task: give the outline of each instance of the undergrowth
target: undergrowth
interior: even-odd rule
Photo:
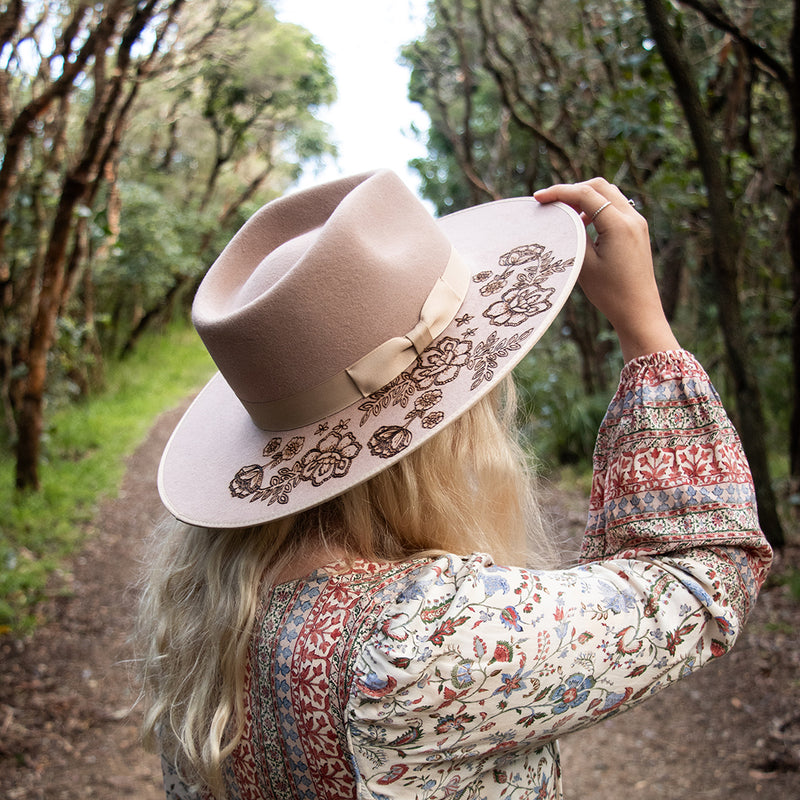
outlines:
[[[37,624],[37,606],[53,587],[52,576],[81,543],[101,499],[114,496],[124,472],[125,459],[143,439],[158,414],[172,407],[213,373],[213,364],[194,331],[186,325],[144,339],[130,357],[109,367],[104,390],[90,398],[46,412],[42,462],[40,467],[41,489],[37,492],[18,492],[14,488],[14,457],[6,447],[0,454],[0,633],[22,635]]]

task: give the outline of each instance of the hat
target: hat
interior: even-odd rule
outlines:
[[[178,424],[163,453],[158,476],[159,493],[168,511],[184,522],[205,527],[228,528],[264,523],[317,505],[365,481],[415,449],[484,396],[523,358],[552,322],[574,286],[586,248],[584,224],[572,209],[560,203],[541,205],[531,197],[499,200],[435,219],[394,173],[383,170],[338,180],[286,196],[265,205],[236,234],[206,274],[193,301],[193,323],[220,371],[203,389]]]

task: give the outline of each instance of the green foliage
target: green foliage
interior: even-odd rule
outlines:
[[[514,373],[518,390],[520,425],[524,437],[539,462],[548,472],[564,464],[575,465],[582,469],[591,469],[591,459],[598,428],[605,414],[610,398],[606,392],[586,395],[580,379],[580,360],[574,344],[558,332],[558,325],[554,324],[553,328],[516,369]]]
[[[204,208],[210,204],[216,212],[236,204],[254,180],[267,181],[269,195],[279,192],[300,175],[305,165],[335,151],[329,140],[329,129],[315,117],[319,108],[335,101],[336,89],[323,49],[303,27],[278,21],[270,4],[238,0],[221,11],[219,31],[198,45],[199,52],[178,62],[178,69],[164,76],[143,95],[135,123],[126,143],[134,178],[142,181],[142,172],[180,206]],[[211,2],[199,2],[184,10],[181,20],[181,36],[191,42],[207,27]]]
[[[103,310],[96,319],[104,352],[118,356],[129,342],[132,331],[145,315],[159,309],[175,286],[183,280],[192,281],[200,277],[207,267],[200,259],[197,252],[198,230],[211,227],[212,221],[195,212],[178,207],[162,192],[144,183],[123,180],[118,186],[123,224],[115,244],[107,258],[96,262],[93,271],[97,307]]]
[[[132,357],[109,368],[106,391],[88,400],[64,406],[50,416],[44,445],[46,466],[41,492],[19,493],[13,492],[13,460],[8,452],[0,455],[0,632],[22,633],[36,622],[36,605],[48,592],[48,580],[82,541],[100,500],[115,493],[124,470],[124,459],[144,437],[156,415],[174,405],[211,375],[214,366],[194,331],[185,326],[173,328],[164,335],[152,335],[143,340]]]
[[[24,418],[20,413],[22,395],[32,396],[25,378],[31,374],[32,346],[46,352],[48,376],[44,396],[50,410],[84,396],[102,383],[104,361],[129,352],[143,333],[185,316],[198,281],[227,241],[254,209],[284,191],[307,165],[333,152],[328,127],[317,118],[318,109],[335,99],[335,86],[323,49],[304,28],[278,21],[271,3],[260,0],[198,0],[190,4],[162,0],[141,19],[151,21],[132,50],[131,69],[119,71],[123,95],[137,97],[128,116],[109,117],[99,112],[126,37],[119,35],[133,12],[122,4],[90,4],[66,42],[72,4],[45,4],[38,25],[9,18],[0,61],[6,116],[10,122],[32,99],[40,98],[36,119],[24,126],[20,148],[8,143],[13,124],[0,131],[4,175],[15,151],[22,154],[0,217],[0,397],[5,412],[0,423],[0,445],[11,449]],[[75,44],[84,40],[97,25],[111,32],[105,60],[88,62],[60,102],[51,90]],[[159,16],[180,5],[181,9],[162,41],[157,39]],[[56,210],[65,198],[75,204],[68,224],[54,225]],[[146,70],[136,68],[157,41],[157,54]],[[50,247],[60,233],[68,230],[66,247]],[[33,335],[55,324],[55,337]]]
[[[200,96],[203,116],[217,133],[225,129],[231,152],[243,145],[262,147],[267,153],[277,132],[287,144],[317,108],[334,101],[335,89],[322,49],[302,27],[278,22],[271,8],[260,5],[238,23],[231,22],[228,33],[221,47],[209,52],[200,65],[198,74],[202,85]]]
[[[603,175],[634,197],[649,224],[658,275],[679,341],[699,354],[724,396],[732,400],[716,306],[718,289],[710,278],[707,197],[690,132],[637,0],[585,0],[570,4],[552,0],[431,0],[427,30],[402,51],[411,71],[409,94],[429,115],[428,156],[413,162],[422,177],[422,191],[441,214],[498,196],[525,194],[550,183]],[[729,189],[742,235],[740,283],[744,322],[764,399],[768,446],[785,451],[790,407],[791,264],[786,246],[792,146],[791,110],[786,92],[769,70],[757,68],[731,36],[708,25],[697,12],[675,3],[668,5],[690,59],[725,160]],[[614,386],[609,381],[596,398],[577,378],[582,369],[608,359],[608,330],[594,325],[580,306],[570,330],[586,333],[592,345],[578,352],[558,337],[542,342],[520,372],[534,415],[530,436],[549,461],[585,459],[588,443],[584,440]],[[788,46],[793,10],[791,3],[763,4],[728,0],[716,5],[780,63],[790,66]],[[621,364],[615,350],[610,362]]]

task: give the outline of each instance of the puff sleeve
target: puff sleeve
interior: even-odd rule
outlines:
[[[589,518],[580,564],[570,569],[541,571],[496,566],[488,556],[444,557],[418,568],[392,602],[387,603],[374,630],[351,665],[348,734],[363,797],[448,797],[470,786],[471,796],[550,798],[560,797],[560,772],[555,741],[561,735],[621,711],[731,648],[767,572],[772,553],[758,527],[752,481],[739,441],[702,366],[684,350],[638,358],[626,365],[598,437]]]

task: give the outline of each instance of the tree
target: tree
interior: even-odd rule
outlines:
[[[206,268],[239,224],[265,199],[284,192],[307,165],[336,150],[330,144],[328,127],[317,119],[317,109],[335,100],[335,87],[323,51],[304,28],[277,20],[271,7],[255,0],[227,2],[215,17],[199,2],[182,14],[177,36],[182,43],[180,64],[151,84],[137,111],[126,142],[123,175],[132,223],[142,230],[156,230],[164,224],[167,241],[180,240],[183,258],[142,260],[133,238],[121,240],[110,270],[103,269],[104,293],[114,292],[112,272],[138,276],[139,284],[159,287],[156,293],[117,292],[112,302],[124,324],[104,335],[117,352],[128,352],[142,332],[186,304]],[[154,204],[141,204],[137,199],[154,192],[161,198]]]
[[[680,46],[694,65],[692,77],[712,143],[707,150],[718,165],[713,192],[708,189],[709,167],[699,155],[692,129],[687,128],[684,98],[667,90],[675,79],[662,57],[648,18],[635,0],[583,0],[568,7],[554,0],[432,0],[426,34],[403,51],[413,68],[408,92],[430,115],[429,158],[418,162],[424,190],[442,212],[495,197],[525,193],[542,184],[603,174],[621,185],[648,218],[666,310],[680,334],[716,372],[716,381],[735,398],[735,415],[752,462],[764,527],[776,545],[783,541],[764,448],[785,444],[781,429],[787,410],[786,375],[791,366],[780,348],[789,320],[789,274],[781,229],[788,224],[786,202],[795,182],[787,157],[791,150],[786,108],[766,84],[781,79],[781,42],[786,30],[787,9],[737,3],[741,20],[735,26],[716,3],[688,0],[684,4],[714,10],[727,28],[675,18]],[[571,303],[563,318],[581,355],[584,388],[604,385],[595,371],[614,357],[607,330],[583,307]],[[737,260],[727,262],[718,245],[725,218],[733,236],[723,250]],[[768,416],[760,406],[759,386],[766,391]]]
[[[325,129],[313,118],[316,106],[333,99],[333,83],[320,48],[303,29],[278,23],[270,6],[260,0],[206,0],[187,6],[183,0],[108,0],[100,3],[41,1],[7,4],[0,14],[0,112],[4,148],[0,176],[0,386],[9,438],[16,441],[18,488],[37,488],[45,403],[60,329],[95,340],[97,323],[105,317],[115,332],[105,341],[125,351],[148,320],[160,314],[199,273],[207,247],[238,221],[240,211],[269,177],[279,190],[298,175],[302,162],[328,148]],[[187,193],[178,162],[208,164],[185,147],[181,152],[181,112],[194,102],[210,139],[218,137],[217,160],[206,174],[202,208],[182,202]],[[139,173],[132,175],[127,142],[140,129],[137,118],[153,118],[143,87],[168,100],[173,114],[163,149],[161,133],[151,135],[149,154],[158,153],[161,171],[145,157],[138,159]],[[137,228],[163,240],[149,250],[156,260],[138,258],[148,246],[125,230],[126,210],[143,218],[154,209],[138,201],[163,189],[171,204],[160,223],[172,225],[170,232],[140,224]],[[203,87],[214,84],[217,99],[202,108]],[[194,24],[179,25],[186,11]]]
[[[182,3],[178,0],[164,4],[152,0],[134,5],[115,1],[101,7],[79,2],[50,55],[40,61],[39,77],[44,87],[30,99],[11,124],[5,142],[5,157],[0,176],[0,210],[5,223],[0,228],[0,249],[7,229],[9,205],[26,142],[33,136],[35,122],[59,99],[64,105],[91,63],[92,97],[84,121],[80,145],[64,174],[37,280],[28,283],[33,288],[29,332],[21,347],[24,373],[11,395],[19,399],[16,411],[17,455],[16,487],[39,488],[38,468],[48,356],[53,345],[57,321],[71,277],[67,272],[70,242],[77,248],[80,240],[74,240],[76,215],[94,196],[106,166],[113,161],[128,112],[141,82],[151,70],[165,34]],[[57,7],[41,5],[42,17],[35,23],[60,29]],[[132,51],[145,30],[150,28],[153,42],[137,58]],[[17,46],[28,38],[28,34],[20,30]],[[14,17],[18,27],[23,23],[23,14]]]
[[[654,39],[672,78],[675,91],[686,116],[706,186],[712,247],[709,256],[709,266],[716,284],[716,302],[727,354],[727,363],[734,382],[741,439],[753,471],[761,524],[770,542],[777,547],[783,545],[784,538],[771,481],[764,436],[765,423],[759,386],[748,347],[739,294],[739,263],[743,239],[740,226],[729,198],[729,188],[721,158],[722,148],[714,135],[708,114],[703,105],[693,71],[669,21],[663,0],[642,0]]]
[[[681,0],[681,4],[696,11],[705,22],[722,32],[737,44],[744,63],[770,83],[775,84],[785,92],[788,102],[791,133],[791,157],[787,176],[780,184],[790,203],[786,229],[789,246],[788,253],[791,263],[791,317],[790,321],[791,359],[791,415],[789,429],[789,460],[794,492],[800,490],[800,77],[800,1],[785,5],[793,20],[787,27],[787,50],[785,55],[769,50],[764,42],[770,40],[755,36],[735,21],[718,2],[710,3],[699,0]],[[750,79],[746,84],[747,102],[742,103],[746,129],[750,130],[752,110],[749,100],[755,81]],[[746,27],[751,27],[753,22],[751,14]]]

